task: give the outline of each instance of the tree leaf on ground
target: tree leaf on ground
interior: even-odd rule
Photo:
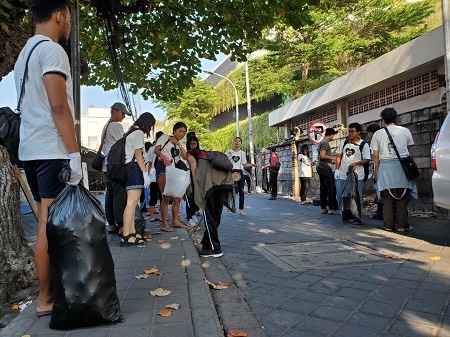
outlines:
[[[156,275],[160,275],[162,274],[157,268],[153,267],[153,268],[146,270],[144,270],[144,273],[147,275],[153,274]]]
[[[398,258],[396,256],[392,254],[387,254],[389,255],[384,256],[389,259],[389,258],[392,259]]]
[[[176,240],[180,237],[176,236],[175,237],[171,237],[170,240]]]
[[[164,243],[166,241],[162,239],[161,239],[156,242],[160,243]]]
[[[150,294],[153,296],[161,297],[169,295],[171,292],[171,291],[163,289],[164,288],[158,288],[150,292]]]
[[[19,305],[17,304],[13,304],[11,307],[12,310],[19,310]]]
[[[223,283],[219,281],[219,283],[217,284],[211,282],[205,278],[204,279],[205,281],[211,289],[219,290],[226,289],[230,286],[225,283]]]
[[[145,279],[149,277],[149,275],[141,274],[139,275],[135,275],[135,278],[138,279]]]
[[[163,317],[168,317],[172,315],[172,311],[170,310],[162,309],[164,310],[160,310],[158,314]]]
[[[180,306],[180,304],[174,303],[170,304],[169,304],[164,307],[167,309],[169,309],[178,310]]]
[[[236,329],[233,329],[228,331],[227,337],[247,337],[248,335],[247,333]]]
[[[219,280],[218,285],[226,287],[229,287],[231,284],[220,281]]]
[[[428,258],[431,260],[434,261],[440,261],[441,259],[441,257],[439,256],[433,256]]]

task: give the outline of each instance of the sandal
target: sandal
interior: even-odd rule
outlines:
[[[173,228],[172,228],[168,226],[166,227],[161,227],[161,230],[164,232],[172,232],[174,231]]]
[[[328,212],[328,210],[324,209],[322,211],[321,209],[321,214],[327,214]]]
[[[142,239],[137,238],[135,235],[135,233],[132,233],[126,236],[122,236],[121,240],[120,241],[120,246],[127,245],[139,245],[144,244],[144,240]],[[129,241],[130,237],[131,239],[132,237],[136,240],[132,241]]]

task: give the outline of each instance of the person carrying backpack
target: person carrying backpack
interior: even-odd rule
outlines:
[[[149,134],[155,123],[155,118],[150,112],[144,112],[139,117],[126,134],[125,147],[125,157],[124,162],[127,169],[126,187],[127,193],[127,202],[123,216],[123,234],[119,245],[137,245],[145,242],[142,236],[136,234],[135,223],[134,224],[136,207],[140,199],[142,189],[150,187],[150,178],[145,163],[143,155],[144,147],[144,134],[149,138]]]
[[[364,166],[369,164],[371,157],[369,144],[361,139],[362,126],[358,123],[350,123],[348,129],[348,138],[341,141],[336,151],[337,156],[336,161],[335,180],[336,178],[336,196],[339,210],[342,212],[342,197],[344,184],[347,178],[347,174],[350,166],[352,166],[356,172],[358,179],[359,204],[362,206],[362,197],[364,184],[365,172]],[[342,219],[345,221],[349,219]]]

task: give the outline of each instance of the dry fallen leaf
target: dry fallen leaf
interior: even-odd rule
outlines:
[[[150,293],[153,297],[154,296],[160,297],[169,295],[171,292],[171,291],[163,289],[164,288],[158,288],[150,292]]]
[[[161,274],[157,268],[153,267],[153,268],[146,270],[144,270],[144,273],[148,275],[151,274],[157,275],[161,275]]]
[[[162,239],[161,239],[156,242],[160,243],[164,243],[166,241]]]
[[[248,335],[247,333],[239,330],[233,329],[234,330],[229,330],[227,336],[228,337],[247,337]]]
[[[162,309],[164,310],[160,310],[158,314],[163,317],[168,317],[172,315],[172,311],[170,310]]]
[[[171,237],[170,240],[176,240],[180,237],[176,236],[175,237]]]
[[[31,337],[31,335],[27,334],[25,335],[20,336],[22,337]]]
[[[164,307],[167,309],[171,309],[178,310],[180,306],[180,304],[174,303],[170,304],[169,304]]]
[[[200,238],[196,238],[193,240],[194,244],[195,245],[199,245],[201,243],[202,239]]]
[[[17,304],[13,304],[11,307],[12,310],[19,310],[19,305]]]
[[[395,255],[389,254],[384,257],[394,259],[397,257]]]
[[[219,290],[226,289],[229,287],[229,284],[223,283],[219,281],[219,283],[217,284],[211,282],[205,278],[204,279],[205,281],[211,289]]]
[[[440,261],[441,259],[441,257],[439,256],[433,256],[428,258],[431,259],[433,261]]]
[[[135,275],[135,278],[138,279],[145,279],[149,277],[149,275],[141,274],[139,275]]]

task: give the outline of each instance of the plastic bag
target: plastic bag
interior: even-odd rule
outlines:
[[[267,193],[269,190],[269,186],[267,174],[267,169],[265,168],[263,169],[262,170],[262,187],[263,191]]]
[[[361,220],[361,208],[359,192],[358,187],[358,182],[357,175],[353,167],[350,166],[347,173],[347,177],[345,182],[343,186],[342,203],[342,220],[347,221],[345,220],[354,219]]]
[[[177,168],[172,164],[166,167],[166,182],[163,194],[167,196],[176,197],[182,197],[190,183],[190,171],[185,171]]]
[[[51,319],[49,326],[53,329],[68,329],[122,321],[122,316],[116,290],[116,284],[114,270],[114,264],[106,238],[105,221],[105,216],[103,208],[99,201],[87,190],[82,185],[72,186],[67,185],[49,207],[49,215],[47,225],[48,248],[53,282],[53,297],[54,301]]]

